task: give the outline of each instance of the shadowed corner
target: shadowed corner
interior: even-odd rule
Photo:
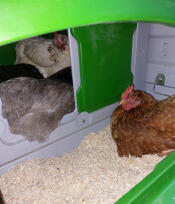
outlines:
[[[0,204],[5,204],[5,203],[1,190],[0,191]]]

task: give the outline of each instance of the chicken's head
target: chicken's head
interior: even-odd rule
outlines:
[[[56,32],[54,32],[54,39],[56,44],[58,48],[58,49],[62,50],[66,50],[67,47],[66,47],[68,44],[68,39],[66,35],[59,34]]]
[[[134,85],[132,85],[128,87],[124,92],[121,97],[121,101],[120,101],[119,105],[122,105],[123,109],[127,111],[131,110],[132,109],[137,107],[140,103],[139,97],[138,97],[136,93],[135,95],[134,89]]]

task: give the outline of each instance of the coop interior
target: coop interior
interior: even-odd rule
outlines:
[[[72,84],[73,88],[73,92],[74,108],[64,114],[60,121],[55,129],[49,133],[45,139],[40,141],[37,137],[31,140],[22,135],[12,133],[7,120],[2,116],[2,103],[1,101],[0,132],[0,149],[4,153],[0,155],[0,174],[5,174],[13,166],[20,162],[33,158],[43,159],[62,155],[65,153],[74,151],[78,147],[85,136],[92,132],[96,132],[101,131],[110,124],[110,117],[112,113],[117,106],[122,93],[129,85],[133,83],[136,89],[143,90],[153,96],[159,101],[175,93],[175,59],[174,55],[175,47],[175,28],[163,24],[145,23],[139,23],[109,23],[92,25],[79,27],[57,32],[57,34],[62,34],[68,36],[68,41],[70,57],[70,66],[67,65],[61,70],[48,77],[43,77],[44,80],[49,77],[59,79],[63,79],[64,83]],[[0,64],[10,66],[14,65],[17,57],[16,52],[16,47],[19,42],[16,42],[0,47]],[[56,42],[56,38],[54,33],[42,35],[40,37]],[[162,159],[155,157],[149,167],[152,171],[154,166]],[[41,54],[50,51],[47,46],[43,46],[41,50],[36,49],[37,52],[41,51]],[[106,203],[113,203],[120,197],[109,199]],[[142,161],[148,164],[152,159],[148,157]],[[147,171],[137,182],[138,182],[151,171]],[[83,198],[80,203],[86,203],[86,195],[83,202]],[[40,61],[44,62],[45,57],[41,57]],[[25,63],[25,61],[19,61],[19,63]],[[133,161],[133,157],[131,161],[125,161],[128,163]],[[66,203],[72,203],[69,199]],[[57,64],[57,59],[53,62]]]

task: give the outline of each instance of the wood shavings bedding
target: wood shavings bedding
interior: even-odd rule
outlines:
[[[136,158],[132,157],[126,158],[122,158],[118,157],[115,144],[110,134],[110,128],[108,127],[98,133],[99,134],[92,133],[85,137],[80,146],[70,153],[67,153],[60,157],[50,158],[42,160],[36,159],[32,159],[26,162],[22,162],[12,168],[5,174],[0,177],[0,188],[2,191],[6,204],[111,204],[116,201],[153,170],[155,165],[163,159],[155,155],[146,155],[141,158]]]

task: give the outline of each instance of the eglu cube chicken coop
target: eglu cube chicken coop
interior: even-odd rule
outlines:
[[[11,133],[7,122],[1,115],[0,120],[0,174],[5,173],[10,167],[18,162],[34,157],[44,158],[59,155],[71,151],[80,144],[80,142],[87,133],[100,130],[110,122],[110,117],[117,104],[120,99],[122,93],[129,84],[134,83],[136,89],[144,90],[152,95],[159,100],[163,99],[175,93],[175,27],[175,0],[157,0],[153,1],[149,0],[139,1],[138,0],[128,1],[122,0],[98,1],[73,1],[69,0],[65,1],[56,0],[50,1],[45,0],[41,1],[38,0],[11,1],[4,0],[0,2],[0,42],[1,46],[0,51],[0,64],[13,64],[15,60],[15,46],[17,41],[32,37],[45,35],[50,37],[54,31],[62,31],[67,32],[69,41],[72,74],[75,103],[75,107],[74,111],[64,116],[59,126],[51,133],[46,141],[40,143],[36,141],[30,142],[20,135],[15,135]],[[175,153],[173,153],[156,166],[155,170],[116,203],[174,203],[175,175],[174,177],[175,165],[174,161]]]

